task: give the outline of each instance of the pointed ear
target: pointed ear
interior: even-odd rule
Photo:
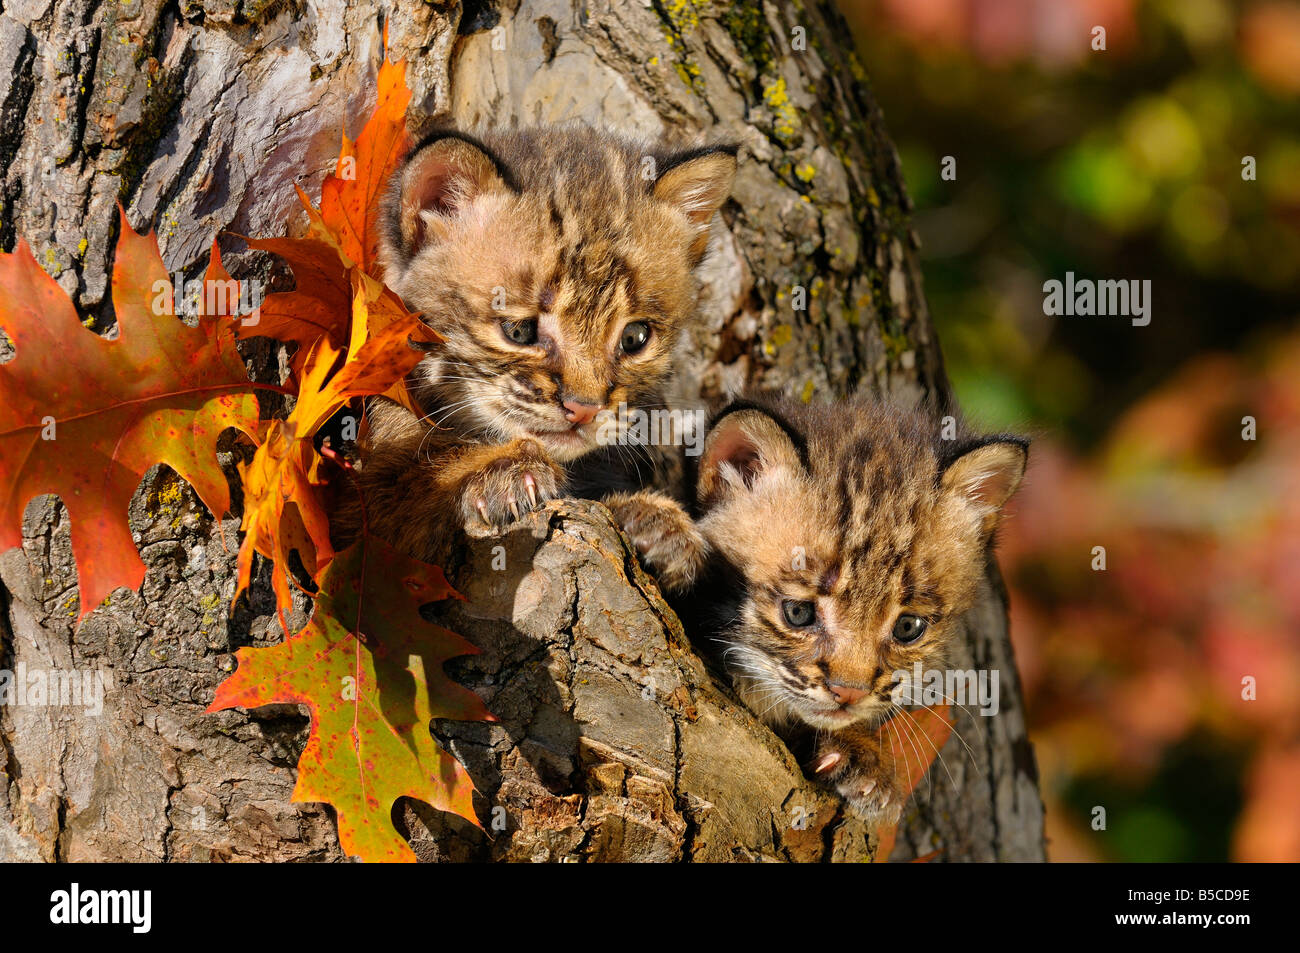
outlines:
[[[705,147],[666,157],[660,161],[660,172],[653,188],[653,196],[675,207],[687,216],[696,232],[691,249],[693,259],[701,257],[707,245],[707,230],[714,215],[730,195],[737,167],[737,147],[728,145]]]
[[[700,462],[697,483],[697,496],[700,503],[707,508],[733,495],[750,492],[762,478],[782,472],[797,474],[803,470],[800,450],[784,424],[761,410],[750,408],[727,412],[716,422],[706,438]]]
[[[500,163],[480,143],[456,133],[442,133],[439,137],[417,148],[399,171],[392,202],[390,226],[400,240],[395,242],[408,259],[427,244],[444,239],[455,217],[481,195],[510,187]]]
[[[966,449],[948,464],[942,475],[941,486],[944,492],[955,496],[973,510],[981,521],[985,534],[991,533],[1000,518],[1001,510],[1022,482],[1027,461],[1027,441],[1020,438],[999,436],[988,438],[974,446]]]

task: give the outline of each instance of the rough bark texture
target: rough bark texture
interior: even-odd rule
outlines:
[[[155,223],[168,267],[195,269],[219,232],[272,235],[297,227],[293,182],[313,192],[332,161],[343,124],[354,134],[369,109],[384,20],[394,58],[409,58],[413,131],[446,117],[464,125],[580,119],[648,136],[727,138],[742,144],[742,168],[709,264],[703,324],[685,350],[682,396],[712,395],[746,381],[784,387],[811,399],[866,387],[904,402],[945,393],[941,357],[929,326],[896,158],[838,16],[828,3],[514,0],[460,4],[399,0],[376,7],[330,0],[236,3],[151,0],[4,0],[0,17],[0,243],[8,251],[21,236],[100,329],[113,321],[106,286],[119,199],[136,226]],[[507,536],[508,572],[485,571],[493,541],[475,548],[455,576],[469,600],[446,610],[453,625],[485,649],[453,668],[502,718],[498,725],[438,724],[434,732],[466,762],[480,789],[487,834],[412,803],[397,809],[422,859],[869,859],[874,845],[867,829],[829,793],[805,780],[785,748],[709,675],[599,504],[555,503]],[[237,520],[212,518],[170,472],[153,472],[130,512],[149,571],[140,593],[119,592],[80,626],[65,510],[51,498],[28,507],[25,548],[0,555],[0,668],[102,670],[111,682],[101,715],[70,706],[0,709],[0,860],[341,860],[329,809],[288,803],[307,720],[297,708],[202,715],[239,646],[280,639],[264,572],[248,603],[230,612]],[[1003,711],[995,718],[960,717],[960,732],[910,805],[895,858],[940,851],[944,860],[1042,860],[1042,813],[1006,626],[1005,597],[992,565],[986,592],[966,622],[965,664],[1001,670]],[[228,238],[235,273],[267,265]],[[254,371],[275,375],[276,355],[266,348],[247,353]]]

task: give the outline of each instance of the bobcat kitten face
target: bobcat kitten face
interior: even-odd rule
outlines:
[[[1022,481],[1027,443],[1015,437],[939,439],[939,426],[921,415],[855,399],[829,408],[796,404],[735,404],[717,419],[707,438],[697,479],[698,527],[712,552],[718,588],[700,586],[702,599],[730,591],[732,598],[712,608],[713,628],[725,646],[724,658],[748,704],[771,722],[799,722],[832,732],[855,722],[877,722],[890,711],[894,671],[939,663],[956,617],[973,603],[985,563],[985,550],[1004,504]]]
[[[697,289],[694,271],[706,251],[710,221],[729,193],[736,166],[735,149],[718,147],[671,155],[579,126],[484,134],[481,140],[443,132],[416,150],[396,177],[385,202],[381,255],[387,282],[446,340],[415,372],[411,390],[433,422],[470,440],[493,443],[524,437],[537,440],[556,461],[571,460],[595,447],[598,411],[652,401],[671,370],[671,354],[680,329],[695,313]]]

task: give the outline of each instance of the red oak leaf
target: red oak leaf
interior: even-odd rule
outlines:
[[[112,297],[118,333],[112,340],[81,327],[71,300],[37,264],[25,242],[13,254],[0,254],[0,324],[15,347],[15,359],[0,366],[0,549],[21,545],[23,510],[32,497],[48,493],[59,495],[70,514],[72,549],[78,566],[82,618],[117,587],[137,588],[146,573],[127,522],[128,504],[146,470],[165,462],[190,483],[213,514],[225,514],[230,504],[227,481],[216,460],[216,443],[223,430],[231,427],[255,435],[259,410],[242,360],[236,350],[233,321],[223,318],[203,318],[192,328],[174,316],[171,286],[154,238],[133,232],[122,213],[112,280]]]

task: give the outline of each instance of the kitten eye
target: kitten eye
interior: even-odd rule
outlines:
[[[507,339],[516,344],[524,346],[535,344],[538,339],[538,320],[534,319],[512,320],[503,321],[501,327]]]
[[[815,621],[816,613],[814,603],[810,601],[785,600],[782,604],[782,611],[786,622],[793,627],[800,628],[807,627]]]
[[[642,350],[650,339],[651,329],[646,321],[634,321],[626,325],[623,329],[620,341],[620,347],[623,352],[629,354],[634,354]]]
[[[918,640],[928,628],[928,622],[920,617],[910,614],[901,614],[895,623],[892,634],[895,641],[905,644]]]

